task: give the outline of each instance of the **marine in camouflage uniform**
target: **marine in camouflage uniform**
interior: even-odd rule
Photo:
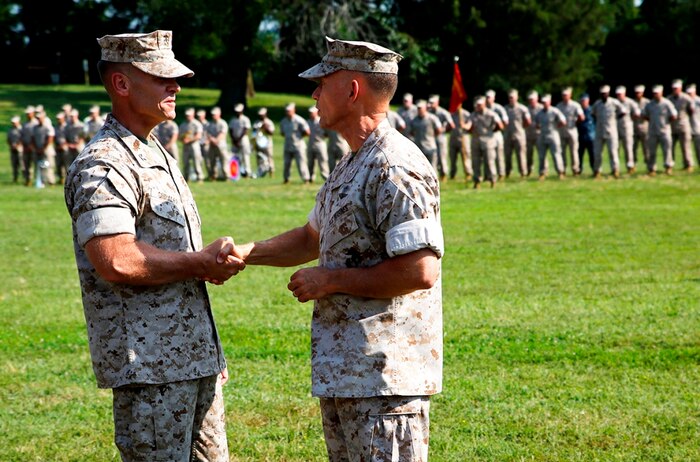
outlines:
[[[417,109],[414,103],[414,96],[410,93],[404,93],[402,101],[402,106],[397,110],[397,114],[403,119],[406,124],[407,129],[412,119],[416,117],[417,113]],[[408,136],[407,130],[403,133]]]
[[[470,116],[471,147],[474,188],[478,189],[485,178],[494,187],[497,181],[498,173],[496,162],[497,158],[495,132],[503,128],[504,125],[497,113],[486,107],[486,98],[482,96],[476,98],[474,104],[474,110]],[[482,176],[482,168],[485,175]]]
[[[63,180],[68,167],[70,165],[67,151],[66,130],[67,128],[66,115],[63,111],[56,114],[55,136],[54,138],[55,160],[55,175],[59,183],[63,185]]]
[[[327,146],[325,138],[328,136],[327,131],[321,126],[317,108],[313,106],[308,109],[310,117],[307,121],[310,130],[308,146],[308,167],[310,178],[312,182],[316,180],[315,169],[315,165],[318,164],[318,169],[321,177],[324,181],[328,178],[329,172]]]
[[[626,110],[618,100],[610,97],[610,87],[604,84],[600,89],[600,98],[595,102],[591,108],[591,113],[595,123],[596,132],[594,142],[594,177],[600,177],[602,164],[603,148],[607,145],[610,158],[611,171],[614,177],[619,178],[619,147],[617,123],[616,120],[626,114]]]
[[[99,38],[103,58],[97,66],[112,101],[112,111],[104,125],[69,168],[65,189],[66,204],[72,220],[73,238],[94,373],[99,387],[112,389],[115,441],[123,461],[229,461],[220,378],[226,365],[214,321],[204,279],[221,283],[239,271],[245,264],[231,256],[217,263],[218,253],[234,242],[229,238],[220,239],[202,249],[201,224],[195,202],[175,160],[168,154],[151,131],[155,118],[175,118],[175,107],[172,101],[144,102],[139,106],[143,112],[132,114],[133,99],[143,97],[133,90],[151,87],[147,94],[175,95],[180,89],[175,78],[193,73],[172,57],[170,31],[157,31],[150,34],[124,34]],[[134,66],[126,77],[122,70],[128,62]],[[134,132],[120,123],[119,119],[129,120]]]
[[[577,102],[571,99],[572,93],[572,88],[567,86],[562,92],[562,100],[555,107],[566,117],[566,126],[558,128],[561,141],[561,150],[563,166],[565,172],[567,165],[567,157],[566,153],[568,147],[571,169],[574,176],[579,175],[582,169],[579,157],[579,141],[577,123],[584,120],[584,114],[581,105]]]
[[[13,183],[17,183],[21,169],[20,166],[23,147],[21,139],[21,120],[19,116],[13,116],[11,120],[12,125],[7,132],[7,142],[10,153],[10,159],[13,179]]]
[[[565,174],[563,162],[561,156],[561,144],[560,140],[559,129],[566,126],[567,121],[563,113],[556,108],[551,106],[551,95],[547,94],[542,96],[541,101],[543,105],[542,110],[538,113],[533,122],[538,127],[539,133],[537,145],[539,158],[539,180],[545,179],[547,172],[546,155],[548,149],[553,157],[556,170],[560,178],[563,178]]]
[[[275,124],[267,115],[267,108],[259,108],[258,114],[259,118],[253,125],[253,136],[258,168],[258,176],[262,177],[269,173],[271,178],[274,174],[274,159],[273,140],[272,136],[275,130]]]
[[[54,146],[55,130],[53,126],[43,110],[36,112],[37,123],[34,127],[33,132],[33,139],[32,143],[35,150],[36,166],[35,183],[36,187],[41,188],[47,185],[55,185],[55,162],[56,154]]]
[[[324,127],[341,129],[354,152],[342,158],[318,193],[308,224],[267,240],[238,246],[236,253],[250,264],[292,266],[318,258],[318,266],[301,269],[292,275],[288,288],[299,301],[315,300],[312,322],[312,394],[319,397],[327,450],[330,462],[391,461],[428,462],[429,421],[429,397],[442,389],[442,325],[440,259],[444,252],[440,218],[439,183],[431,165],[416,146],[390,126],[385,118],[369,126],[360,122],[367,107],[388,106],[392,91],[380,93],[367,83],[371,78],[396,86],[399,55],[376,44],[328,40],[329,51],[321,63],[300,75],[323,83],[313,93]],[[353,96],[347,77],[361,90]],[[333,95],[350,95],[341,99]]]
[[[438,172],[438,137],[443,129],[443,125],[439,118],[434,114],[428,111],[428,103],[424,100],[419,100],[416,105],[418,113],[411,121],[407,131],[408,135],[423,153],[433,167],[436,173]]]
[[[441,130],[436,135],[437,148],[436,155],[436,163],[439,176],[441,180],[445,178],[448,172],[448,144],[447,133],[452,131],[455,127],[450,112],[439,105],[439,95],[432,95],[428,101],[428,110],[438,118],[442,126]]]
[[[499,179],[504,178],[506,174],[505,147],[505,142],[503,133],[501,128],[494,133],[494,137],[496,145],[496,160]],[[500,104],[495,101],[495,91],[489,89],[486,93],[486,106],[497,114],[501,120],[504,126],[503,128],[507,127],[509,123],[508,115],[506,109]]]
[[[208,141],[207,156],[207,161],[209,177],[211,181],[227,179],[228,175],[230,155],[227,141],[228,127],[225,121],[221,117],[221,109],[215,106],[210,112],[213,118],[204,127],[204,131]]]
[[[238,156],[242,169],[242,176],[254,179],[258,175],[252,170],[251,163],[251,145],[249,135],[252,129],[252,125],[250,120],[247,116],[243,114],[244,106],[242,103],[238,103],[234,109],[235,115],[229,121],[229,130],[232,142],[232,154]]]
[[[155,135],[168,153],[175,159],[177,164],[179,161],[179,148],[177,142],[179,135],[179,127],[175,121],[171,120],[166,120],[157,125],[154,130]]]
[[[691,84],[686,87],[686,92],[693,103],[693,114],[691,118],[691,130],[696,157],[697,162],[700,166],[700,98],[697,94],[696,84]]]
[[[104,123],[104,118],[100,115],[100,106],[92,106],[89,111],[89,116],[85,118],[83,122],[85,126],[85,138],[89,140],[96,135]]]
[[[350,151],[349,146],[341,134],[334,130],[328,130],[328,145],[329,167],[329,171],[333,170],[342,157]]]
[[[286,115],[280,122],[280,129],[281,133],[284,137],[283,158],[283,182],[288,184],[290,176],[292,161],[296,162],[299,175],[304,183],[310,183],[310,177],[308,169],[307,154],[307,147],[304,138],[310,134],[310,129],[305,119],[296,114],[296,104],[290,103],[285,107]]]
[[[189,108],[185,111],[186,119],[179,127],[179,138],[183,145],[183,175],[185,180],[189,182],[194,172],[194,181],[200,182],[204,180],[204,176],[202,168],[203,159],[201,151],[201,141],[204,129],[201,123],[195,117],[195,112],[194,108]]]
[[[506,169],[506,177],[509,177],[513,169],[513,153],[515,153],[521,177],[527,176],[528,171],[526,129],[530,126],[532,122],[528,108],[522,104],[518,102],[518,91],[514,89],[509,91],[509,103],[505,106],[508,117],[508,123],[505,129],[504,149]]]
[[[22,171],[26,186],[31,185],[32,175],[36,161],[35,147],[33,143],[34,131],[35,126],[38,124],[35,114],[35,106],[27,106],[25,113],[26,119],[21,128],[22,152],[21,165],[22,163]]]
[[[690,120],[693,115],[694,105],[690,97],[682,91],[682,81],[676,79],[672,85],[672,93],[667,97],[675,106],[678,116],[672,123],[672,152],[675,156],[675,148],[676,144],[680,145],[683,158],[683,169],[689,171],[693,171],[694,164],[691,152],[692,129],[691,128]]]
[[[637,85],[635,88],[635,94],[634,99],[639,109],[638,116],[633,118],[634,135],[633,146],[633,154],[635,165],[637,161],[637,152],[640,146],[642,150],[642,157],[645,165],[647,165],[649,157],[648,145],[647,141],[648,137],[649,123],[641,115],[644,108],[649,102],[649,99],[644,96],[645,86],[643,85]]]
[[[68,167],[75,160],[84,147],[85,143],[85,127],[83,123],[79,118],[79,113],[76,109],[72,109],[70,112],[67,123],[65,132],[67,147],[67,161]]]
[[[461,159],[461,164],[467,181],[471,180],[473,176],[473,170],[471,156],[471,149],[469,135],[470,121],[469,123],[470,112],[460,107],[451,114],[455,127],[450,133],[449,154],[450,168],[449,175],[450,179],[455,179],[458,168],[457,158]]]
[[[532,173],[534,164],[534,154],[537,148],[537,141],[539,134],[539,132],[534,122],[526,128],[526,147],[527,169],[527,177]],[[542,109],[542,104],[538,102],[539,94],[535,91],[531,91],[528,95],[528,103],[527,107],[530,114],[530,118],[533,122],[538,112],[539,113]]]
[[[671,125],[673,120],[678,117],[678,113],[674,105],[667,99],[663,97],[663,87],[658,85],[653,88],[653,96],[651,101],[646,105],[641,114],[644,119],[649,121],[648,145],[649,155],[647,162],[648,173],[652,176],[656,174],[656,155],[658,146],[661,145],[662,152],[666,174],[671,174],[674,166],[674,158],[672,150]]]
[[[633,99],[627,97],[625,86],[618,86],[616,89],[616,96],[625,109],[625,114],[617,119],[619,141],[625,154],[626,164],[628,173],[633,174],[636,169],[634,151],[634,129],[633,120],[639,117],[640,113],[639,107]]]

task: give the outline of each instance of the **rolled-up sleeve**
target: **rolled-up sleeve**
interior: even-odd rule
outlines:
[[[386,234],[386,250],[388,255],[392,257],[409,253],[425,248],[429,248],[437,254],[438,258],[442,257],[444,253],[444,240],[442,230],[438,223],[434,219],[428,218],[426,219],[418,219],[405,222],[391,228]]]
[[[76,188],[74,198],[72,214],[74,218],[78,245],[83,246],[93,237],[128,233],[136,235],[135,212],[137,199],[134,193],[134,185],[130,184],[129,180],[109,166],[101,165],[94,165],[81,172],[84,181]]]
[[[136,234],[134,220],[130,210],[129,209],[113,207],[106,207],[92,210],[84,213],[79,216],[76,222],[76,226],[79,246],[83,246],[93,237],[126,233],[131,234]]]

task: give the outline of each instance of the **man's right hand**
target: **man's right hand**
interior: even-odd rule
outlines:
[[[243,270],[246,265],[244,261],[236,256],[233,250],[235,246],[233,238],[226,236],[218,239],[206,247],[201,252],[207,255],[205,262],[205,267],[206,275],[203,279],[213,284],[220,285]]]

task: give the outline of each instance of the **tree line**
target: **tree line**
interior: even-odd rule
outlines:
[[[400,69],[400,92],[409,91],[421,95],[437,92],[448,98],[451,86],[453,57],[458,55],[465,87],[470,97],[490,87],[503,96],[509,88],[557,93],[565,86],[573,86],[576,92],[589,91],[595,93],[599,84],[669,84],[671,79],[696,80],[700,69],[700,55],[695,51],[699,43],[700,1],[696,0],[435,0],[245,0],[55,0],[49,4],[41,0],[25,0],[20,3],[0,0],[0,54],[6,58],[6,70],[0,77],[4,83],[98,83],[95,66],[100,54],[95,38],[108,34],[166,29],[174,30],[174,48],[178,57],[197,72],[192,85],[222,89],[219,104],[227,113],[239,102],[244,102],[251,75],[256,89],[285,92],[309,92],[308,84],[295,76],[318,60],[325,51],[323,36],[379,42],[405,55]]]

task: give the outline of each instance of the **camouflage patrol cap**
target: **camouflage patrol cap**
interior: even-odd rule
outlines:
[[[541,96],[540,101],[544,103],[545,102],[551,102],[551,94],[545,94]]]
[[[190,107],[185,110],[185,115],[190,116],[190,115],[193,116],[195,115],[195,109]]]
[[[643,93],[645,90],[645,86],[643,85],[636,85],[634,89],[635,92],[639,92]]]
[[[427,101],[423,99],[421,99],[416,102],[416,107],[419,108],[427,108]]]
[[[661,85],[655,85],[652,89],[652,93],[663,93],[663,86]]]
[[[244,105],[241,103],[237,103],[234,108],[234,112],[238,113],[242,113],[244,109]]]
[[[398,62],[403,58],[400,54],[379,45],[368,42],[339,40],[326,37],[326,42],[328,51],[320,63],[301,73],[299,77],[311,80],[316,80],[340,70],[345,70],[372,73],[398,74]]]
[[[14,116],[11,118],[11,122],[14,123],[19,123],[21,120],[19,116]]]
[[[571,86],[564,88],[561,92],[562,95],[571,95],[573,90]]]
[[[24,112],[26,113],[24,114],[33,114],[36,112],[36,108],[33,106],[30,105],[26,107]]]
[[[626,93],[626,87],[621,85],[616,87],[616,94],[619,94]]]
[[[682,84],[683,84],[682,80],[678,79],[674,79],[672,83],[671,88],[682,88]]]
[[[532,99],[538,100],[538,92],[536,91],[532,91],[528,94],[527,98],[531,100]]]
[[[262,116],[267,115],[267,108],[265,107],[261,107],[258,112],[258,115]]]
[[[696,92],[696,85],[694,84],[688,84],[685,91],[688,92]]]
[[[102,49],[101,58],[104,61],[123,63],[130,63],[145,73],[159,77],[167,78],[192,77],[194,72],[175,59],[172,49],[172,31],[157,30],[146,34],[131,34],[105,35],[97,40]]]
[[[496,94],[494,90],[490,89],[486,91],[485,96],[488,98],[495,98],[495,94]]]
[[[600,93],[609,93],[610,91],[610,86],[608,85],[604,85],[600,87],[599,90]]]

